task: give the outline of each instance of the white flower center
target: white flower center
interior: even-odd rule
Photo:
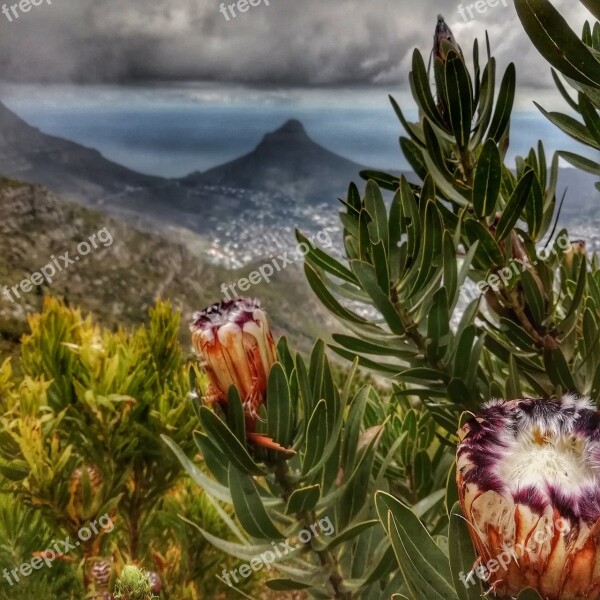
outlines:
[[[566,436],[551,432],[542,432],[536,427],[535,429],[522,431],[514,438],[499,461],[498,474],[503,481],[509,482],[511,489],[521,489],[528,486],[539,487],[542,483],[550,482],[557,487],[571,491],[589,484],[595,484],[596,474],[584,456],[584,442],[576,436]]]

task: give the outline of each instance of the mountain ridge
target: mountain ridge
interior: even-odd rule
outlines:
[[[163,178],[139,173],[106,158],[97,150],[60,137],[47,134],[29,124],[0,102],[0,168],[3,176],[46,186],[59,194],[63,194],[85,203],[97,203],[105,201],[106,197],[123,192],[123,188],[151,187],[163,182]]]

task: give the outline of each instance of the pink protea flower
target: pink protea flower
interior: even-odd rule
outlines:
[[[589,399],[568,395],[562,398],[493,401],[485,405],[480,415],[472,419],[460,430],[457,457],[457,480],[461,506],[479,557],[477,569],[498,598],[513,598],[525,587],[537,589],[545,600],[600,600],[600,415]]]
[[[244,406],[248,438],[256,444],[279,450],[285,449],[271,440],[254,432],[260,406],[266,399],[268,377],[271,369],[276,360],[276,349],[265,312],[261,307],[259,301],[245,298],[238,298],[230,301],[223,301],[194,314],[191,327],[193,344],[199,356],[201,365],[208,375],[211,383],[205,397],[209,404],[217,402],[226,408],[229,389],[233,384],[238,388]]]

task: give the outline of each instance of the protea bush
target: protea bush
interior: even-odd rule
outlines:
[[[4,593],[3,598],[60,597],[112,593],[116,598],[193,600],[250,593],[266,584],[276,598],[291,592],[318,599],[473,600],[484,598],[531,600],[594,600],[600,597],[600,432],[600,277],[597,258],[558,225],[557,183],[559,154],[547,158],[542,142],[512,165],[506,164],[518,68],[510,64],[500,78],[487,35],[484,53],[476,41],[471,59],[441,15],[437,20],[429,69],[426,55],[415,49],[409,80],[419,118],[411,123],[395,99],[391,103],[404,131],[399,145],[415,176],[412,180],[378,171],[363,172],[364,190],[352,182],[342,203],[343,248],[332,256],[310,245],[304,270],[312,290],[342,325],[328,340],[316,342],[310,356],[302,356],[271,331],[267,308],[254,299],[240,298],[201,309],[189,323],[194,356],[187,363],[177,342],[177,316],[163,303],[151,312],[149,326],[132,334],[104,332],[75,311],[49,300],[43,313],[33,317],[22,347],[21,374],[15,375],[7,361],[0,370],[0,454],[5,496],[0,496],[0,557],[12,562],[42,549],[46,534],[73,533],[81,520],[105,512],[115,515],[116,532],[80,549],[74,564],[56,564],[56,579],[45,576]],[[578,118],[547,112],[548,119],[589,147],[599,149],[600,24],[586,24],[580,40],[547,0],[515,0],[518,13],[531,39],[576,92],[576,100],[556,73],[553,79]],[[594,160],[562,152],[574,165],[600,175]],[[113,563],[120,580],[113,585],[103,565]],[[340,384],[338,363],[351,362]],[[599,18],[596,0],[581,0]]]
[[[496,88],[496,63],[486,39],[487,62],[482,69],[478,42],[473,47],[473,71],[468,68],[462,48],[443,18],[438,16],[430,71],[420,51],[414,53],[409,83],[419,110],[419,121],[410,124],[393,98],[392,105],[406,133],[399,143],[419,182],[374,171],[361,173],[367,182],[363,195],[353,182],[343,203],[343,261],[314,248],[307,254],[305,272],[313,291],[345,327],[329,346],[336,354],[391,381],[392,391],[379,396],[364,388],[353,398],[334,387],[323,343],[316,344],[309,366],[280,339],[274,356],[262,308],[245,298],[199,312],[192,326],[194,345],[211,382],[194,400],[202,432],[195,433],[198,448],[213,477],[207,477],[168,440],[196,482],[216,498],[231,504],[244,533],[240,544],[228,544],[202,530],[203,536],[224,551],[247,562],[284,537],[295,539],[300,529],[325,515],[336,526],[334,541],[317,540],[275,561],[269,586],[278,590],[301,589],[313,597],[382,598],[393,592],[398,598],[468,600],[485,597],[561,600],[597,597],[600,583],[596,557],[598,509],[596,404],[600,396],[599,306],[600,292],[597,261],[557,223],[558,154],[548,161],[541,142],[511,168],[505,164],[516,83],[516,65],[509,65]],[[539,47],[559,46],[562,66],[593,62],[599,27],[586,26],[583,41],[570,47],[559,33],[564,20],[555,19],[547,1],[520,2],[519,12],[530,11],[525,24],[541,22]],[[585,97],[594,97],[596,72],[574,83],[580,91],[579,108],[592,139],[597,117]],[[479,292],[470,296],[464,292],[475,285]],[[257,444],[256,434],[273,444]],[[393,551],[398,567],[388,562]],[[452,468],[458,444],[458,466]]]
[[[21,600],[42,597],[65,599],[108,596],[113,586],[112,565],[118,573],[126,563],[134,563],[161,578],[162,599],[196,600],[204,590],[205,580],[214,591],[214,579],[201,570],[217,560],[212,546],[189,537],[188,526],[175,515],[192,515],[208,530],[226,537],[228,532],[220,523],[219,514],[203,493],[189,491],[189,483],[178,461],[161,442],[160,434],[169,432],[189,455],[193,450],[192,423],[193,409],[189,403],[189,369],[178,341],[179,316],[164,302],[151,309],[148,325],[132,332],[104,330],[77,310],[47,298],[43,313],[30,316],[31,333],[23,339],[18,370],[8,360],[0,366],[0,467],[2,490],[0,497],[0,560],[9,571],[38,556],[68,535],[74,547],[65,555],[27,577],[0,579],[0,599]],[[79,541],[78,530],[95,522],[98,533]],[[103,515],[109,516],[114,527],[102,529]]]

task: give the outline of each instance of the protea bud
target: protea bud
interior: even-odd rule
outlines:
[[[457,454],[457,480],[461,506],[479,557],[475,570],[499,598],[513,598],[526,587],[537,589],[545,600],[600,600],[600,416],[589,399],[567,396],[560,398],[493,401],[485,405],[480,415],[470,420],[459,432],[460,443]]]
[[[211,383],[205,397],[209,404],[216,401],[226,406],[230,386],[235,385],[240,392],[246,419],[246,435],[248,440],[257,445],[279,451],[292,452],[266,436],[256,433],[255,429],[259,408],[266,400],[269,373],[276,360],[276,349],[265,312],[257,300],[238,298],[231,301],[223,301],[194,314],[194,319],[191,327],[193,344],[200,358],[201,364],[207,373]]]
[[[462,50],[456,41],[450,28],[446,23],[442,15],[438,15],[438,19],[434,36],[434,46],[433,48],[434,56],[443,61],[446,61],[446,52],[442,43],[444,40],[453,46],[456,51],[462,56]]]
[[[85,560],[84,576],[84,580],[86,587],[91,594],[92,590],[96,596],[89,596],[99,600],[104,600],[108,598],[112,599],[112,595],[109,591],[114,570],[113,563],[110,558],[98,557],[90,557]]]
[[[577,262],[575,257],[586,256],[586,242],[583,240],[573,240],[569,242],[569,246],[565,252],[565,263],[567,267],[571,268],[576,261],[579,268],[579,262]]]
[[[128,565],[123,568],[121,575],[117,581],[115,587],[114,596],[116,600],[151,600],[153,596],[151,589],[151,584],[146,573],[138,567],[133,565]]]
[[[230,386],[235,385],[239,390],[247,415],[252,419],[256,419],[258,407],[265,401],[268,375],[275,360],[276,350],[265,313],[257,300],[239,298],[231,301],[223,301],[195,314],[191,327],[193,344],[211,381],[211,387],[207,395],[209,400],[226,403]]]
[[[89,484],[89,498],[92,499],[96,496],[102,484],[102,476],[99,470],[94,466],[89,465],[84,467],[75,469],[71,476],[69,486],[69,497],[68,514],[75,523],[80,523],[88,518],[84,504],[83,480],[85,471]]]
[[[159,594],[162,588],[162,582],[160,576],[156,572],[148,571],[146,574],[150,583],[151,587],[151,592],[154,594]]]

